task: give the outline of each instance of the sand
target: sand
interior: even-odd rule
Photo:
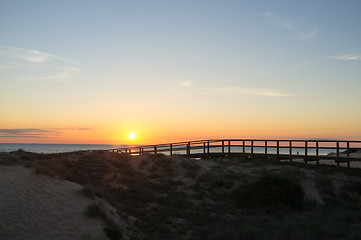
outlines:
[[[83,213],[84,209],[90,204],[95,201],[81,195],[81,186],[75,183],[42,175],[33,174],[31,169],[28,169],[21,166],[0,166],[0,211],[1,215],[0,220],[0,239],[21,239],[54,240],[85,239],[89,240],[94,239],[108,239],[103,230],[103,224],[101,220],[90,218]]]

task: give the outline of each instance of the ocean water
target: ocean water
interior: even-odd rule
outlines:
[[[28,152],[41,153],[58,153],[78,151],[91,150],[105,150],[123,147],[127,147],[123,145],[110,145],[88,144],[32,144],[10,143],[0,143],[0,152],[8,152],[15,151],[19,149],[21,149]]]
[[[8,152],[15,151],[21,149],[28,152],[41,153],[57,153],[78,151],[91,150],[106,150],[118,148],[123,148],[128,146],[126,145],[113,145],[91,144],[29,144],[7,143],[0,143],[0,152]],[[293,147],[292,152],[294,154],[298,154],[302,155],[305,154],[305,149],[302,147]],[[326,155],[337,151],[331,148],[329,149],[319,149],[319,155]],[[243,148],[239,146],[231,146],[231,152],[235,153],[243,151]],[[254,153],[265,153],[265,147],[258,147],[254,146]],[[221,147],[215,146],[210,147],[210,153],[215,152],[220,152],[222,151]],[[172,152],[175,154],[186,154],[185,149],[178,151],[175,147]],[[289,148],[280,148],[280,154],[289,154]],[[161,153],[168,155],[169,153],[169,147],[167,146],[163,148],[166,151],[157,150]],[[276,147],[268,147],[268,153],[276,153]],[[192,149],[190,153],[202,153],[204,149]],[[308,151],[308,155],[316,155],[316,150],[311,148]],[[251,153],[251,147],[245,147],[245,153]],[[223,151],[228,152],[228,146],[225,146]],[[341,152],[347,149],[340,149]]]

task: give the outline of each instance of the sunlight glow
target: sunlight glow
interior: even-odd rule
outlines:
[[[132,132],[130,134],[129,132],[128,138],[133,140],[134,138],[135,140],[136,134]]]

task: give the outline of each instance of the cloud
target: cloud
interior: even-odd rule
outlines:
[[[70,78],[77,72],[82,71],[75,65],[77,65],[74,61],[55,55],[43,52],[37,50],[33,50],[16,47],[8,46],[0,46],[0,65],[2,70],[11,72],[13,78],[23,80],[58,80],[63,81]]]
[[[287,93],[283,93],[282,91],[274,89],[258,88],[251,88],[231,87],[227,87],[225,88],[217,88],[213,89],[214,92],[227,93],[235,94],[248,95],[268,96],[269,97],[281,97],[294,96],[291,94]]]
[[[64,131],[85,131],[94,130],[91,128],[64,128],[44,129],[34,129],[30,128],[28,129],[0,129],[0,138],[56,138],[60,136],[63,132]]]
[[[173,92],[171,93],[179,95],[190,94],[225,94],[248,95],[261,96],[272,97],[286,97],[293,96],[293,94],[283,92],[283,91],[275,89],[261,88],[255,88],[233,87],[226,87],[212,88],[193,86],[193,81],[185,81],[180,84],[181,88],[180,87],[173,89],[169,89],[169,92]],[[190,89],[189,86],[192,86]]]
[[[287,31],[291,33],[301,40],[307,40],[316,37],[319,32],[319,28],[315,27],[309,27],[305,26],[301,23],[297,22],[294,20],[280,17],[278,13],[272,12],[267,12],[262,15],[268,20],[271,25],[281,30]]]
[[[42,138],[55,137],[59,135],[59,132],[57,131],[45,129],[0,129],[0,137],[5,137],[9,138],[13,137],[30,138]]]
[[[185,81],[179,84],[184,87],[188,87],[192,85],[192,81]]]
[[[306,39],[304,40],[310,39],[316,37],[317,33],[318,35],[319,29],[315,27],[315,28],[312,29],[308,31],[298,32],[297,35],[300,39]]]
[[[30,76],[29,78],[32,80],[52,80],[63,81],[69,78],[75,72],[80,72],[81,70],[77,68],[71,67],[68,66],[63,69],[59,69],[57,73],[53,75],[41,76]]]
[[[360,56],[359,56],[355,54],[344,54],[346,55],[336,56],[330,56],[329,58],[333,59],[342,60],[360,60]]]
[[[58,56],[50,54],[36,50],[34,50],[22,48],[10,46],[3,46],[1,47],[0,48],[0,54],[2,54],[10,56],[15,58],[22,59],[29,62],[37,63],[41,63],[56,59],[59,60],[67,62],[74,62],[74,61]]]

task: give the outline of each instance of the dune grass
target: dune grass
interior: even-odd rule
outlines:
[[[103,229],[109,239],[114,240],[119,240],[123,238],[123,232],[121,228],[115,224],[113,220],[109,217],[108,216],[102,205],[98,203],[94,203],[89,205],[85,208],[84,212],[88,217],[93,218],[98,218],[102,220],[104,222],[105,226]]]

